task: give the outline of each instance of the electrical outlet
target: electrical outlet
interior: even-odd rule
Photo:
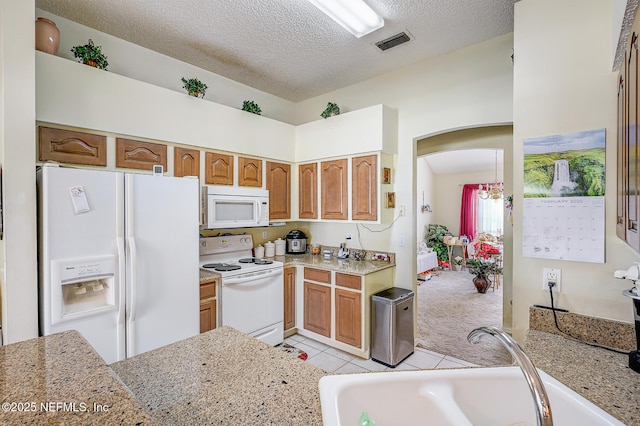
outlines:
[[[268,237],[268,235],[267,231],[263,231],[262,234],[262,239],[266,240]]]
[[[403,217],[404,215],[405,217],[405,207],[404,205],[400,205],[399,208],[399,216]]]
[[[552,291],[557,292],[561,292],[561,269],[553,268],[543,268],[543,289],[549,291],[549,283],[554,283],[554,286],[552,287]]]
[[[399,237],[399,245],[400,247],[404,247],[405,245],[405,235],[403,234],[402,233]]]
[[[346,236],[346,238],[344,239],[348,240],[352,239],[352,233],[347,233]]]

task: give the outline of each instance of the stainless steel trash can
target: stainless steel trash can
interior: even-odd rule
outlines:
[[[414,320],[413,315],[414,309],[413,305],[414,295],[413,291],[397,287],[393,287],[372,295],[372,345],[371,356],[373,360],[393,368],[414,352]]]

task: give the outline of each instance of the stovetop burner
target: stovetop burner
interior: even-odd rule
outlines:
[[[253,258],[243,258],[238,260],[239,263],[253,263],[257,265],[265,265],[272,264],[274,260],[271,260],[259,258],[251,257]]]
[[[208,264],[205,264],[202,266],[203,268],[212,269],[223,272],[224,271],[232,271],[241,269],[240,265],[227,264],[223,263],[212,263]]]

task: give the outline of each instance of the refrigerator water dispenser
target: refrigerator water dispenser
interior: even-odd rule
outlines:
[[[115,282],[116,274],[116,256],[78,260],[56,260],[51,262],[52,272],[51,306],[52,324],[112,311],[116,308],[117,295]]]

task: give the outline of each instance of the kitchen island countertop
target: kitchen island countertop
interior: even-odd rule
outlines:
[[[267,424],[322,425],[318,381],[325,373],[313,365],[228,327],[222,327],[179,342],[112,364],[113,369],[158,424],[174,425],[179,424]]]
[[[0,347],[0,393],[3,405],[0,411],[0,424],[66,424],[70,425],[83,424],[129,424],[148,425],[153,424],[151,418],[114,373],[85,339],[76,331],[66,331],[45,337],[41,337]]]

